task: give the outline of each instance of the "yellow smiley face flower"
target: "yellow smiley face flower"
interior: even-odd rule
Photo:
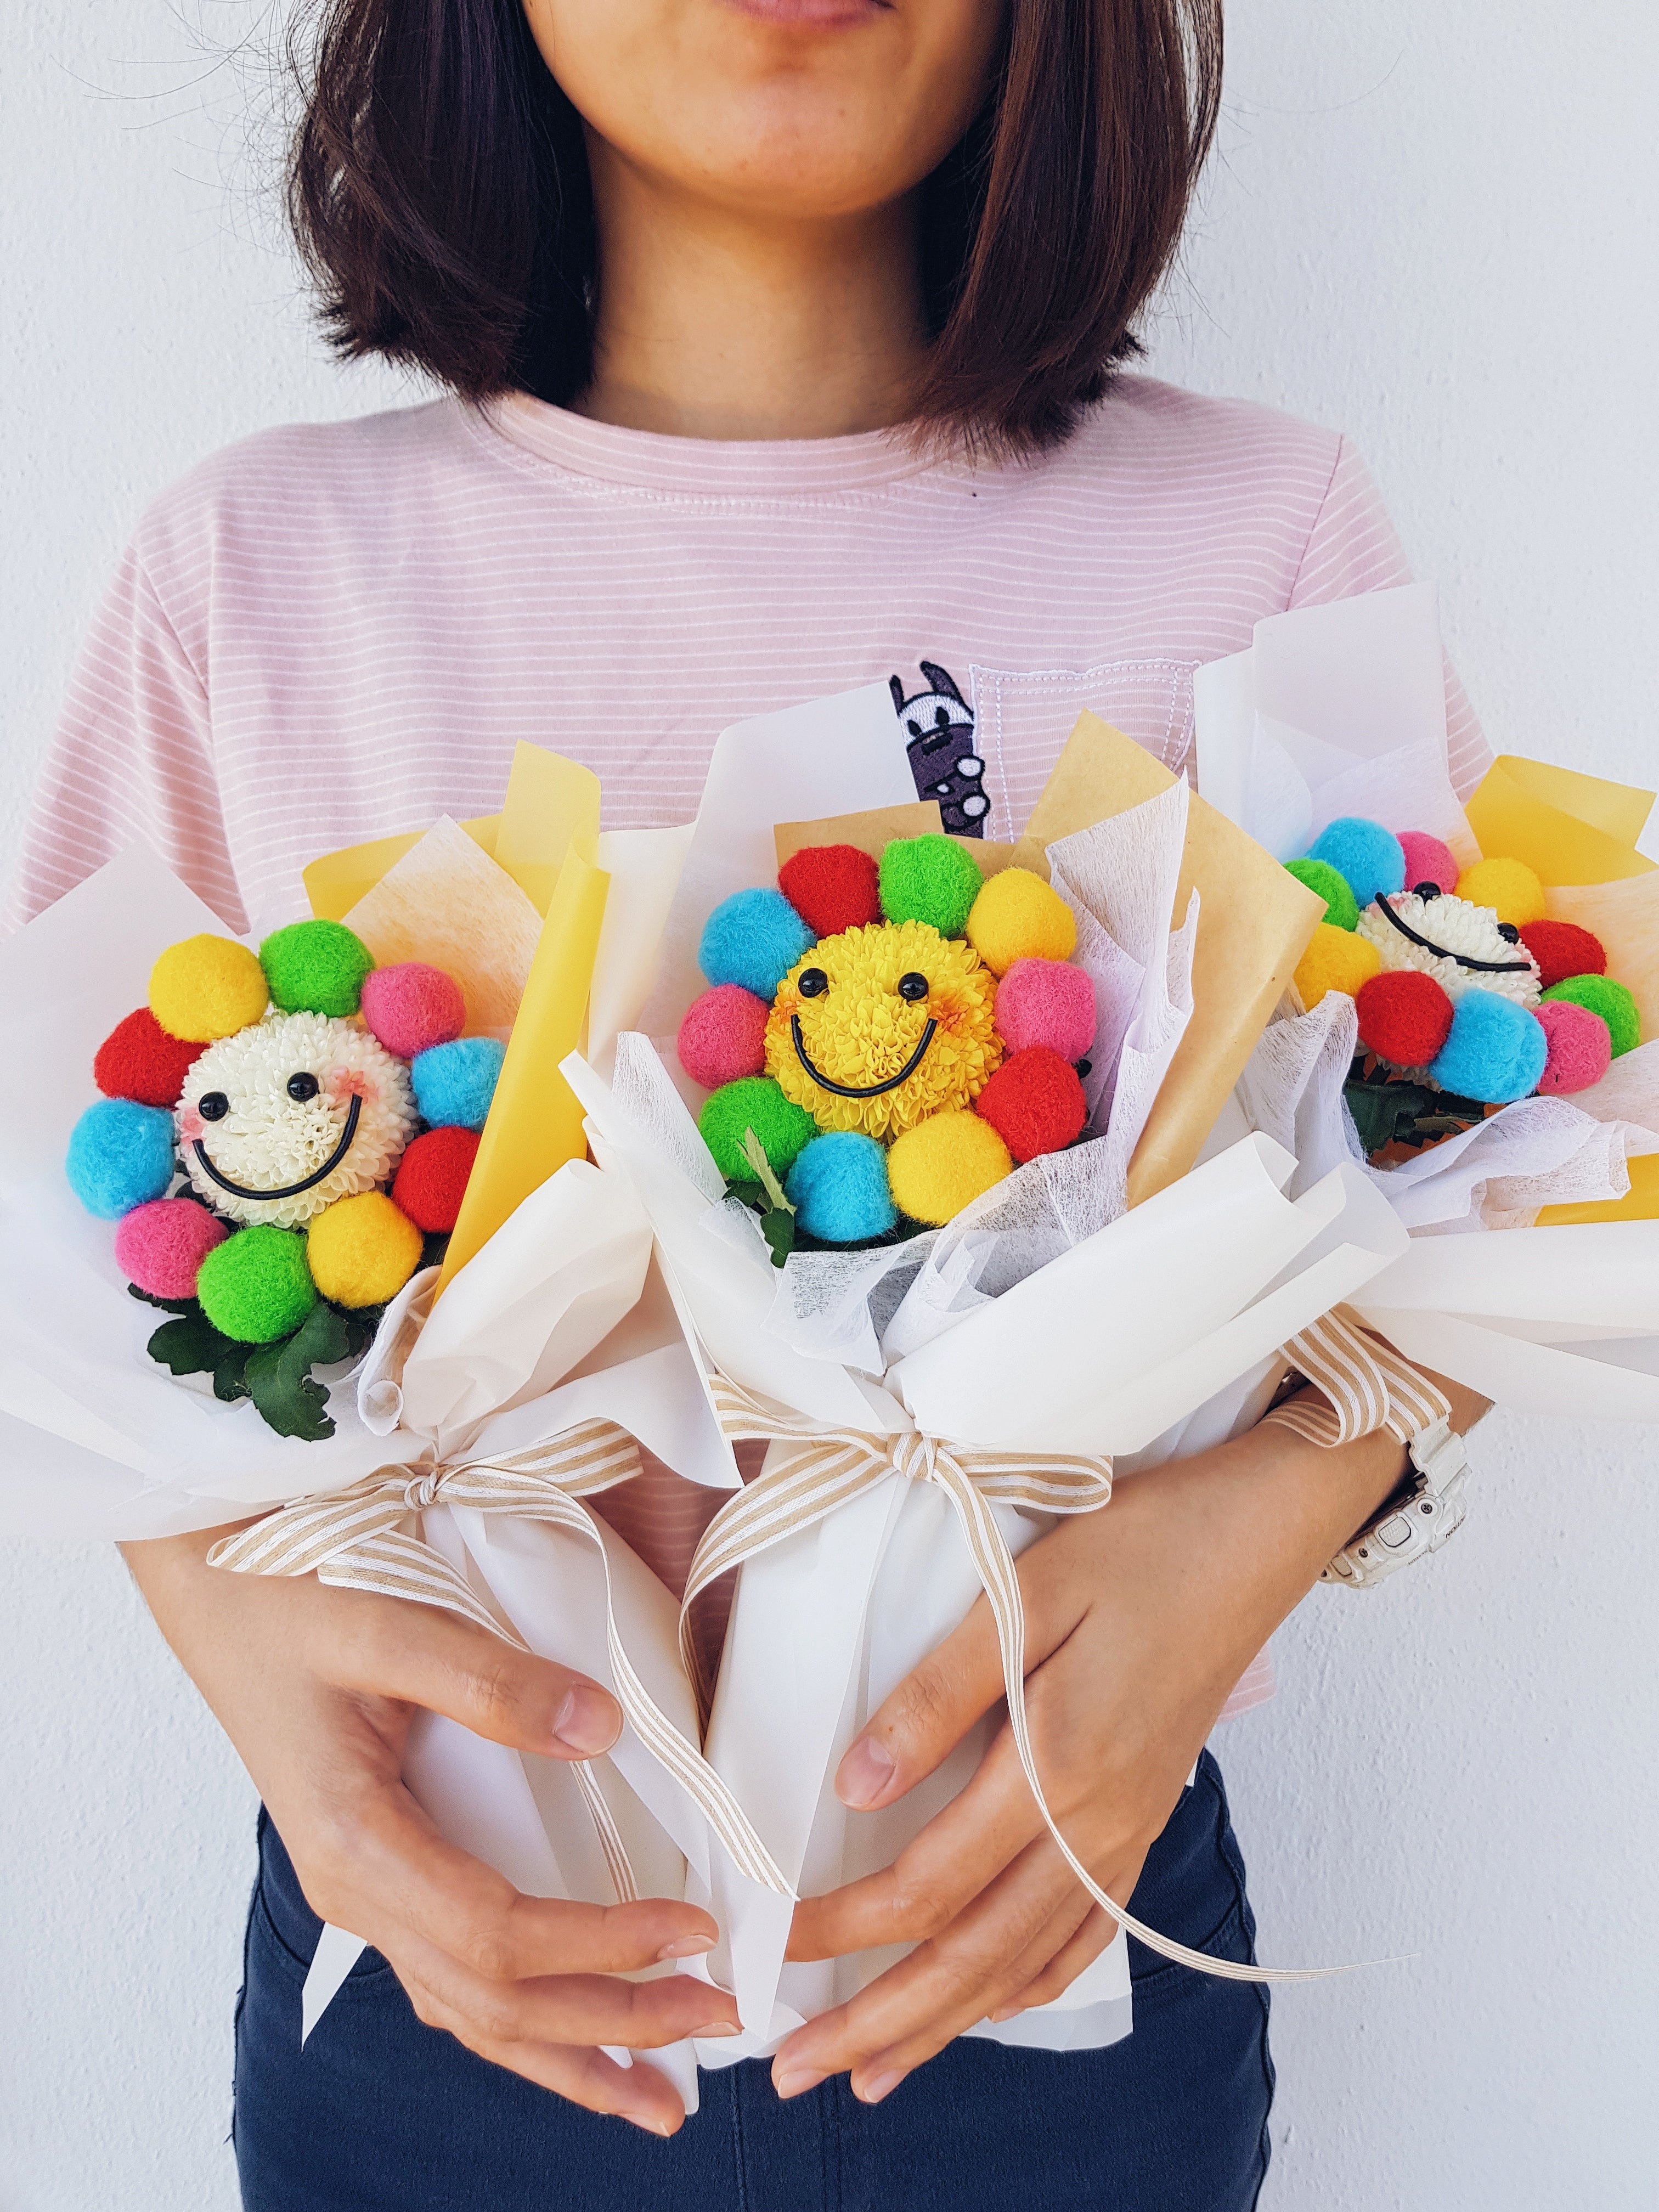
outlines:
[[[914,1127],[934,1115],[968,1107],[1003,1060],[1004,1047],[994,1027],[994,977],[969,945],[941,936],[929,923],[913,921],[861,925],[821,940],[789,970],[778,988],[765,1032],[765,1069],[791,1101],[807,1110],[823,1131],[860,1131],[882,1139]]]

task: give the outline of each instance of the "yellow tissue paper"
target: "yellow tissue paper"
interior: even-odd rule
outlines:
[[[1465,805],[1468,817],[1484,855],[1520,859],[1534,870],[1546,888],[1605,884],[1649,873],[1659,865],[1636,852],[1635,844],[1654,802],[1654,793],[1516,757],[1500,757]]]
[[[501,814],[368,842],[319,858],[305,871],[305,887],[317,916],[347,921],[383,964],[417,957],[454,974],[466,995],[469,1033],[512,1029],[506,1057],[439,1282],[438,1295],[528,1195],[565,1164],[586,1155],[582,1110],[559,1072],[559,1063],[580,1044],[610,878],[597,865],[601,787],[590,770],[543,749],[521,743],[516,749]]]

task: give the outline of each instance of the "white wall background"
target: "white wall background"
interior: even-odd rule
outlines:
[[[1282,1695],[1221,1741],[1270,1959],[1291,1962],[1415,1952],[1413,1961],[1280,1996],[1274,2007],[1280,2083],[1270,2212],[1551,2212],[1567,2203],[1627,2212],[1653,2204],[1659,1929],[1650,1867],[1659,1798],[1652,1559],[1659,1556],[1659,1440],[1608,1425],[1552,1426],[1498,1415],[1481,1431],[1471,1525],[1448,1553],[1370,1600],[1317,1592],[1279,1641]],[[1659,775],[1654,548],[1656,171],[1650,89],[1659,68],[1659,20],[1635,0],[1570,10],[1538,0],[1374,0],[1362,11],[1299,0],[1235,0],[1222,154],[1154,355],[1161,374],[1346,428],[1368,453],[1421,572],[1440,579],[1447,635],[1494,740],[1639,781]],[[5,426],[0,587],[0,868],[93,599],[141,504],[203,453],[266,423],[394,403],[391,379],[332,370],[314,346],[262,191],[271,147],[246,119],[269,111],[272,9],[258,0],[11,0],[0,98]],[[254,1800],[236,1761],[155,1635],[112,1552],[1,1553],[0,2212],[219,2212],[236,2203],[228,2132],[230,2049]]]

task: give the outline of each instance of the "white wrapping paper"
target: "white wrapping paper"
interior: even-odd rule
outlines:
[[[619,1041],[615,1090],[575,1058],[563,1070],[587,1112],[594,1154],[639,1191],[679,1315],[699,1358],[757,1395],[831,1424],[888,1435],[918,1430],[961,1445],[1116,1455],[1139,1465],[1206,1445],[1259,1414],[1283,1343],[1405,1251],[1407,1239],[1392,1212],[1358,1168],[1341,1164],[1298,1200],[1282,1195],[1295,1160],[1266,1137],[1252,1136],[1153,1198],[956,1310],[936,1309],[922,1342],[896,1358],[877,1346],[867,1367],[842,1364],[831,1324],[815,1340],[792,1304],[779,1316],[774,1271],[758,1235],[750,1238],[671,1083],[642,1036]],[[848,1816],[833,1796],[832,1774],[852,1737],[895,1685],[963,1617],[981,1587],[944,1498],[894,1475],[820,1524],[750,1559],[741,1571],[705,1748],[796,1888],[817,1892],[884,1864],[964,1783],[981,1753],[977,1733],[929,1781],[881,1814]],[[805,1968],[783,1964],[791,1903],[742,1878],[715,1852],[706,1893],[691,1875],[687,1893],[708,1902],[725,1934],[704,1970],[736,1990],[744,2036],[698,2052],[706,2065],[769,2052],[795,2024],[863,1985],[889,1962],[879,1954]],[[1022,2017],[1011,2040],[1055,2048],[1091,2047],[1127,2032],[1129,1986],[1121,1939],[1051,2008]],[[1048,1519],[1000,1507],[996,1519],[1015,1553],[1045,1531]]]

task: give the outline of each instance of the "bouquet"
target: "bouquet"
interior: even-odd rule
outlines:
[[[593,1899],[682,1893],[684,1841],[703,1851],[706,1830],[684,1815],[674,1762],[697,1772],[696,1707],[678,1667],[673,1602],[629,1549],[580,1503],[637,1474],[642,1449],[698,1480],[727,1481],[726,1456],[652,1262],[649,1224],[624,1186],[586,1163],[580,1107],[557,1073],[595,1006],[623,992],[662,924],[659,878],[684,848],[675,833],[600,836],[597,782],[573,763],[520,746],[501,814],[322,857],[306,873],[314,912],[244,945],[148,852],[129,850],[0,948],[0,1007],[33,1048],[30,1079],[0,1103],[0,1246],[6,1258],[0,1413],[8,1526],[31,1533],[146,1538],[268,1514],[211,1555],[229,1571],[304,1573],[446,1607],[614,1686],[639,1723],[610,1755],[579,1768],[515,1755],[428,1714],[411,1735],[406,1778],[443,1831],[538,1893]],[[362,1945],[328,1930],[306,1987],[308,2029]],[[659,2061],[686,2086],[696,2073],[684,2051]]]
[[[1024,1723],[1022,1629],[1013,1557],[1064,1513],[1098,1510],[1109,1498],[1112,1463],[1149,1464],[1209,1445],[1261,1416],[1287,1368],[1284,1349],[1407,1248],[1405,1230],[1346,1153],[1316,1173],[1260,1133],[1198,1157],[1320,920],[1322,902],[1126,738],[1085,715],[1017,847],[953,844],[931,808],[894,805],[859,740],[872,702],[859,693],[730,730],[721,738],[638,1024],[565,1062],[603,1171],[625,1180],[651,1223],[657,1261],[727,1443],[765,1442],[764,1468],[715,1516],[690,1566],[680,1629],[686,1667],[709,1711],[703,1752],[764,1846],[759,1866],[712,1849],[687,1883],[722,1925],[722,1945],[697,1966],[736,1990],[744,2036],[698,2052],[704,2064],[757,2054],[880,1971],[879,1958],[787,1966],[782,1955],[793,1899],[882,1865],[969,1778],[983,1747],[975,1740],[899,1805],[850,1824],[830,1784],[841,1754],[878,1704],[986,1591],[997,1617],[1014,1736],[1040,1805],[1042,1789]],[[1128,1980],[1121,1940],[1054,2006],[979,2033],[1066,2049],[1127,2033]],[[736,1592],[717,1671],[698,1633],[698,1599],[735,1568]],[[1308,1071],[1287,1066],[1273,1091],[1283,1119],[1294,1120]]]
[[[1498,1401],[1534,1411],[1659,1418],[1654,1344],[1659,1322],[1659,867],[1636,850],[1654,795],[1517,757],[1499,759],[1462,807],[1445,776],[1443,663],[1431,586],[1417,586],[1266,621],[1248,653],[1200,671],[1195,688],[1199,771],[1206,790],[1326,901],[1325,915],[1224,1120],[1226,1127],[1288,1134],[1272,1083],[1287,1060],[1311,1071],[1297,1105],[1297,1141],[1360,1159],[1413,1237],[1411,1251],[1367,1285],[1359,1310],[1401,1351]]]

